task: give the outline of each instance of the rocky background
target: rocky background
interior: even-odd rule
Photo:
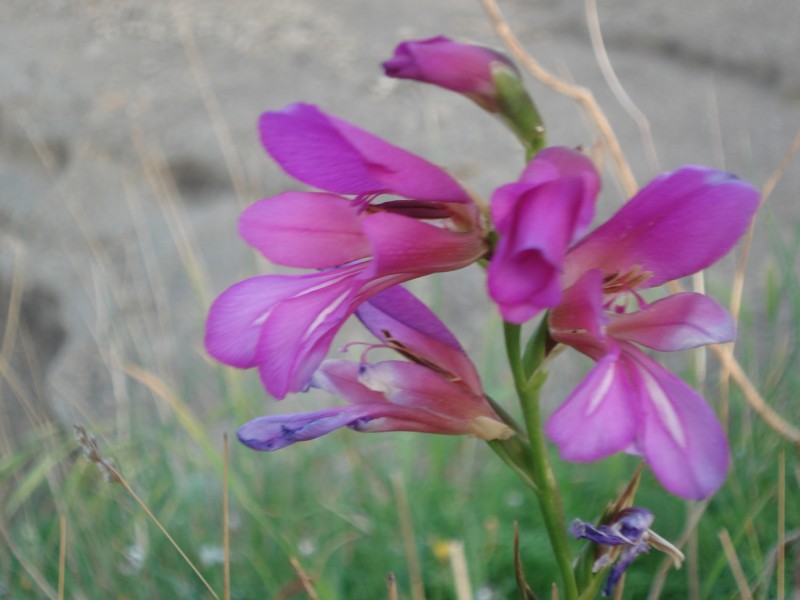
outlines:
[[[4,449],[44,422],[109,421],[123,432],[133,413],[154,405],[141,381],[141,369],[178,388],[198,409],[220,402],[207,382],[211,368],[201,348],[205,309],[216,294],[243,276],[267,270],[235,235],[236,218],[243,205],[294,186],[269,160],[258,144],[255,124],[260,112],[300,100],[312,102],[447,167],[480,195],[516,178],[522,165],[515,139],[468,101],[436,89],[383,78],[379,65],[401,39],[440,35],[499,46],[477,0],[193,0],[2,0],[0,12],[0,446]],[[800,125],[800,6],[797,0],[674,0],[670,2],[599,0],[598,10],[609,55],[626,90],[650,120],[658,163],[648,157],[636,125],[612,95],[592,52],[583,3],[554,0],[506,0],[501,7],[528,49],[550,70],[592,89],[616,128],[641,185],[659,171],[699,162],[730,170],[760,186],[780,162]],[[772,245],[798,239],[800,170],[795,162],[762,213],[747,293],[757,311]],[[545,118],[552,144],[591,146],[595,140],[582,112],[571,102],[531,80],[530,87]],[[445,317],[470,349],[481,348],[487,304],[458,295]],[[607,214],[625,198],[609,177],[599,211]],[[481,287],[478,272],[449,277],[453,285]],[[710,288],[724,302],[728,278],[720,277]]]

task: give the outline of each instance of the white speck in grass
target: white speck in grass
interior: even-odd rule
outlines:
[[[524,502],[524,497],[521,493],[517,492],[510,492],[506,497],[506,502],[507,506],[514,508],[522,506]]]
[[[225,557],[224,552],[224,548],[218,545],[208,544],[203,544],[199,550],[199,559],[204,566],[212,566],[224,563]]]
[[[475,600],[493,600],[495,597],[495,591],[491,587],[487,586],[482,586],[476,591],[475,596]]]
[[[301,555],[305,556],[309,556],[316,552],[317,547],[315,541],[309,538],[304,538],[298,542],[298,550]]]
[[[118,568],[120,573],[127,576],[136,575],[141,571],[144,565],[146,556],[146,549],[140,545],[135,543],[128,546],[123,553],[123,558],[120,562]]]

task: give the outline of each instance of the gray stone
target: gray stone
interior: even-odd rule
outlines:
[[[315,103],[449,168],[481,196],[517,176],[523,161],[512,137],[467,101],[437,89],[382,78],[378,64],[401,39],[439,34],[498,45],[477,2],[258,0],[188,2],[5,0],[0,11],[0,234],[23,249],[26,292],[20,320],[37,355],[35,368],[20,366],[18,349],[11,360],[46,413],[53,408],[61,420],[109,420],[123,430],[131,414],[153,409],[152,394],[130,375],[132,364],[180,388],[187,379],[211,380],[210,367],[201,355],[204,312],[214,295],[243,276],[268,268],[256,261],[235,234],[238,211],[253,200],[297,186],[267,159],[259,145],[254,124],[262,111],[300,100]],[[610,93],[593,56],[581,3],[513,0],[502,4],[512,24],[531,52],[548,67],[592,89],[617,130],[640,184],[660,170],[695,162],[726,168],[761,185],[780,160],[795,134],[800,98],[798,30],[800,5],[794,0],[643,3],[626,0],[600,1],[600,16],[611,60],[630,96],[650,119],[660,164],[648,163],[636,126]],[[464,277],[447,276],[480,299],[460,294],[453,302],[441,298],[442,283],[421,282],[415,287],[450,312],[445,314],[472,352],[485,353],[485,333],[493,333],[478,270]],[[530,86],[546,119],[551,144],[590,146],[595,138],[574,104],[532,81]],[[780,236],[798,222],[800,178],[796,167],[788,172],[766,209]],[[750,294],[759,297],[767,251],[763,227],[755,245]],[[608,182],[598,212],[607,214],[625,199],[615,184]],[[194,383],[192,401],[198,408],[218,402],[211,386]],[[4,414],[19,414],[20,399],[5,380],[2,399]],[[2,260],[0,277],[6,293],[20,263]]]

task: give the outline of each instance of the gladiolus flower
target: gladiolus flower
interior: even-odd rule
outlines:
[[[387,347],[395,350],[410,361],[387,360],[371,364],[362,357],[362,363],[340,360],[326,360],[312,377],[312,385],[345,398],[351,404],[304,414],[266,416],[256,419],[240,428],[237,435],[243,443],[257,450],[276,450],[300,441],[311,440],[343,427],[365,432],[406,431],[446,434],[470,434],[485,440],[507,439],[514,433],[494,412],[484,396],[477,373],[456,339],[425,305],[401,287],[393,287],[365,302],[357,311],[358,318],[380,339],[380,344],[370,346],[365,355],[376,347]]]
[[[262,114],[260,126],[263,145],[285,171],[304,183],[327,190],[323,192],[286,192],[256,203],[243,212],[239,223],[240,235],[272,262],[286,266],[319,270],[305,275],[266,275],[241,281],[224,292],[210,308],[206,331],[206,350],[219,361],[240,368],[258,368],[266,389],[277,398],[306,387],[342,324],[362,302],[389,287],[430,273],[459,269],[479,259],[486,251],[477,208],[466,191],[442,169],[312,106],[298,103],[281,111]],[[377,202],[385,194],[389,200]]]
[[[598,362],[585,379],[550,418],[545,429],[566,460],[591,462],[621,451],[642,455],[662,484],[672,493],[688,499],[701,499],[714,493],[724,480],[730,461],[724,433],[712,411],[695,391],[648,356],[637,345],[660,351],[673,351],[734,340],[734,325],[727,311],[710,298],[697,293],[680,293],[647,303],[640,292],[706,268],[730,251],[747,227],[757,207],[759,194],[752,186],[725,173],[702,167],[685,167],[655,179],[617,212],[611,219],[586,236],[567,253],[561,279],[565,292],[548,319],[553,339],[573,347]]]

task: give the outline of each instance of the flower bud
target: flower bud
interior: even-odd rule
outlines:
[[[524,87],[518,70],[511,60],[504,55],[487,47],[459,43],[442,36],[428,39],[407,41],[398,45],[392,58],[383,63],[385,74],[390,77],[415,80],[436,85],[467,96],[485,110],[497,114],[522,142],[526,148],[527,158],[531,157],[544,146],[544,128],[536,107]]]
[[[403,42],[396,47],[393,57],[382,64],[387,76],[402,79],[409,79],[432,84],[466,95],[489,112],[499,112],[493,71],[497,65],[519,77],[517,70],[511,61],[501,53],[482,46],[458,43],[443,36],[439,36],[429,39]]]

